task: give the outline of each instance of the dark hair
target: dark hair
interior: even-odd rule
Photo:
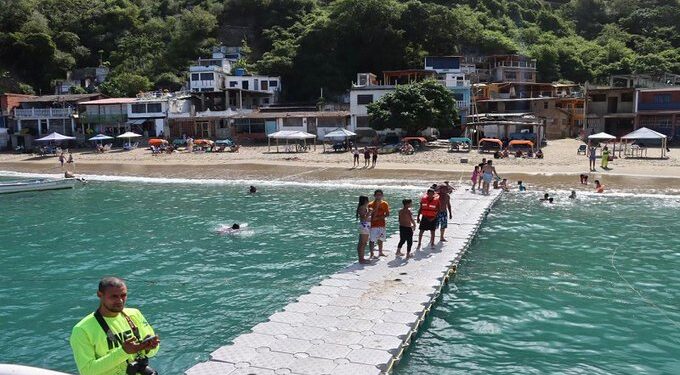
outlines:
[[[593,181],[597,184],[600,184],[600,181],[598,180]]]
[[[517,182],[520,186],[522,183],[521,179],[520,181]]]
[[[232,229],[240,229],[240,225],[236,223],[235,222],[232,226]]]
[[[551,197],[550,199],[549,197],[549,202],[552,203],[554,199]]]
[[[360,196],[359,198],[359,202],[357,206],[356,213],[356,218],[359,218],[359,208],[363,205],[367,203],[368,203],[369,200],[367,196]]]
[[[108,288],[113,287],[125,287],[126,285],[124,280],[120,278],[112,276],[106,276],[108,277],[103,277],[100,281],[98,287],[99,292],[100,292],[104,293]]]
[[[402,202],[403,205],[405,206],[412,203],[412,200],[410,199],[403,199]]]
[[[383,191],[380,189],[378,189],[374,191],[374,195],[379,194],[383,194]]]
[[[546,199],[549,197],[549,193],[545,193],[544,196],[545,200]]]

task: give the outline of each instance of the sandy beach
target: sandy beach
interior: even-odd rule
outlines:
[[[376,168],[352,168],[352,155],[348,153],[324,152],[322,146],[317,144],[316,150],[305,153],[276,153],[274,146],[270,153],[266,146],[245,146],[237,153],[198,153],[176,152],[172,154],[154,155],[147,149],[142,148],[131,151],[114,150],[104,154],[97,154],[90,150],[73,150],[75,165],[61,169],[57,157],[6,153],[0,154],[0,170],[51,174],[60,173],[67,168],[81,174],[178,178],[261,179],[267,180],[274,179],[286,181],[341,180],[351,180],[359,183],[363,180],[430,181],[452,180],[467,183],[474,164],[480,162],[483,157],[492,158],[492,153],[481,154],[474,150],[469,153],[454,153],[443,147],[433,147],[412,155],[391,154],[380,155]],[[677,186],[680,175],[680,150],[671,150],[669,159],[617,159],[609,163],[610,170],[599,169],[595,172],[588,172],[588,160],[583,154],[577,156],[578,140],[565,139],[552,141],[543,149],[545,155],[544,159],[530,159],[514,158],[494,160],[498,173],[513,183],[520,179],[530,184],[551,188],[588,188],[578,185],[578,174],[589,173],[591,182],[598,178],[613,189],[630,190],[672,191]],[[653,157],[660,154],[660,149],[648,149],[648,156]]]

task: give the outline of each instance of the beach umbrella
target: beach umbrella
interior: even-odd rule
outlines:
[[[127,138],[128,140],[128,146],[130,143],[130,139],[133,138],[142,137],[142,135],[132,132],[128,131],[116,137],[119,138]]]
[[[100,141],[113,139],[113,137],[102,134],[97,134],[97,135],[91,138],[88,139],[91,141]]]
[[[38,141],[48,141],[57,142],[67,140],[75,140],[76,138],[74,137],[66,136],[56,132],[54,132],[44,137],[35,140]]]

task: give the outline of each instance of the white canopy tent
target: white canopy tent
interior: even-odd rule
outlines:
[[[602,132],[591,135],[587,137],[590,142],[591,140],[596,141],[610,141],[616,139],[616,137],[607,133],[603,132]]]
[[[56,132],[54,132],[44,137],[36,139],[36,141],[47,141],[56,142],[68,140],[73,140],[77,139],[75,137],[67,136],[61,134]]]
[[[661,158],[666,158],[667,142],[667,136],[661,133],[645,127],[642,127],[620,138],[625,142],[626,152],[628,149],[628,141],[660,141],[661,145]]]
[[[283,130],[272,133],[268,135],[268,150],[270,150],[271,144],[271,140],[274,139],[276,140],[277,152],[279,152],[278,146],[280,140],[286,140],[286,151],[290,153],[289,144],[290,141],[302,141],[305,149],[307,146],[307,139],[316,139],[316,135],[302,131],[293,131]],[[314,150],[316,145],[314,141]]]
[[[592,142],[601,143],[599,142],[608,143],[612,142],[614,143],[612,151],[613,156],[616,151],[616,137],[605,132],[602,132],[594,134],[588,136],[588,146],[590,150],[591,141]],[[619,150],[619,156],[620,158],[620,154],[621,150]]]
[[[338,142],[341,141],[346,143],[347,150],[349,148],[348,139],[358,136],[357,134],[344,128],[338,128],[324,135],[324,141]],[[325,142],[323,145],[325,152]]]

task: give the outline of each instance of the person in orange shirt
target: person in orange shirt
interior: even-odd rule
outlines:
[[[437,225],[437,216],[440,209],[440,201],[438,196],[433,188],[427,190],[427,194],[420,199],[420,206],[417,217],[417,221],[419,224],[419,234],[417,250],[421,248],[422,237],[425,231],[430,231],[431,236],[430,247],[434,249],[435,232]]]
[[[375,243],[378,242],[378,249],[379,253],[378,256],[386,256],[383,252],[383,244],[386,239],[386,217],[388,217],[390,212],[388,203],[383,200],[383,191],[379,189],[374,191],[374,201],[370,202],[368,207],[372,210],[370,234],[369,240],[370,254],[370,259],[374,258],[374,251]]]

